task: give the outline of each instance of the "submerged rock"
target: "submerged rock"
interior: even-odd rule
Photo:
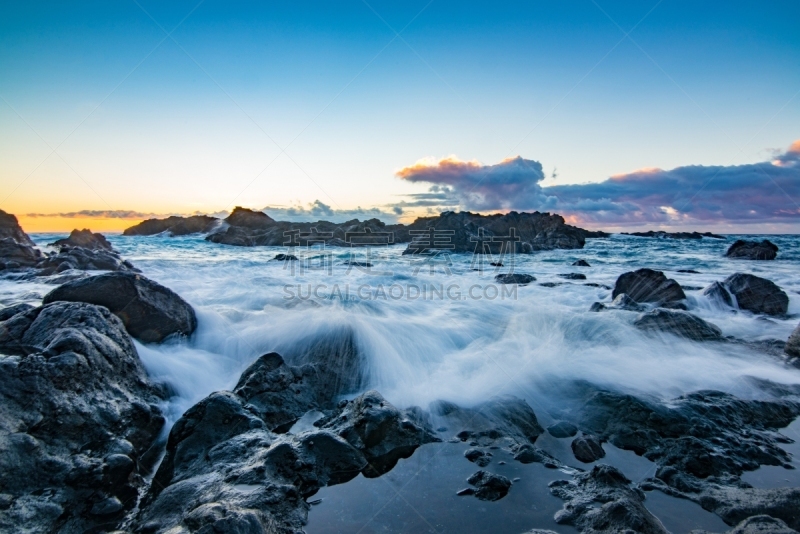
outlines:
[[[553,481],[549,485],[552,494],[565,501],[564,507],[553,516],[557,523],[572,525],[582,532],[596,533],[605,532],[648,534],[668,534],[661,523],[644,505],[645,496],[642,491],[631,487],[631,482],[616,468],[606,465],[595,465],[590,472],[576,474],[573,481],[561,480]]]
[[[517,273],[508,273],[506,274],[500,274],[496,275],[494,279],[497,283],[504,284],[513,284],[526,285],[536,280],[536,278],[532,276],[527,274]]]
[[[768,240],[764,240],[760,242],[752,241],[738,240],[730,246],[725,255],[730,258],[756,260],[774,260],[779,250],[777,246]]]
[[[633,325],[642,330],[653,332],[665,332],[696,341],[718,341],[723,339],[721,330],[715,325],[685,311],[657,308],[638,316]]]
[[[57,301],[84,302],[104,306],[120,318],[131,335],[144,342],[160,342],[172,334],[191,335],[197,327],[197,319],[191,306],[171,290],[138,274],[124,273],[117,272],[99,275],[67,283],[55,289],[45,296],[43,300],[45,304]]]
[[[571,264],[573,266],[586,267],[590,267],[591,265],[586,261],[582,259],[576,261]]]
[[[99,233],[93,233],[88,229],[79,230],[75,228],[67,238],[57,240],[50,245],[58,247],[65,246],[78,247],[91,250],[102,250],[113,251],[113,247],[103,235]]]
[[[587,276],[581,273],[566,273],[564,274],[558,274],[558,276],[565,279],[574,280],[585,280]]]
[[[490,473],[482,470],[475,473],[468,478],[467,482],[478,489],[473,493],[477,499],[488,501],[496,501],[506,496],[511,487],[512,483],[507,477],[498,474]]]
[[[623,235],[629,235],[639,237],[644,237],[666,239],[701,239],[705,237],[716,239],[725,239],[725,237],[720,235],[714,234],[710,232],[706,232],[702,233],[694,231],[695,232],[678,232],[652,231],[627,233],[623,232]]]
[[[513,396],[496,397],[473,408],[463,408],[445,401],[438,401],[431,404],[431,411],[434,416],[444,417],[448,422],[448,427],[457,429],[456,438],[462,441],[475,442],[477,446],[487,447],[503,442],[510,447],[515,448],[521,445],[533,443],[544,431],[531,407],[523,400]]]
[[[150,383],[134,346],[120,321],[105,308],[83,303],[57,302],[20,313],[5,321],[0,329],[0,352],[10,356],[0,357],[0,485],[6,501],[0,508],[0,530],[7,532],[18,531],[23,526],[31,532],[84,532],[105,530],[137,505],[139,490],[146,486],[143,477],[153,465],[155,444],[164,424],[157,388]]]
[[[788,339],[785,346],[785,353],[790,356],[795,357],[800,357],[800,325],[799,323]]]
[[[274,260],[279,261],[298,261],[298,259],[295,255],[289,254],[284,254],[280,253],[282,254],[277,254],[274,258]]]
[[[605,304],[598,302],[593,303],[589,311],[596,312],[602,311],[607,309],[633,311],[640,312],[645,310],[646,306],[640,304],[624,293],[619,293],[610,304]]]
[[[685,299],[686,295],[680,286],[675,280],[667,278],[662,272],[649,269],[639,269],[639,270],[622,274],[617,280],[611,296],[615,298],[619,295],[624,293],[637,302],[653,303],[660,305],[677,302]]]
[[[722,283],[716,281],[704,289],[702,294],[708,298],[719,306],[723,305],[729,307],[733,307],[733,301],[730,293],[723,283]]]
[[[739,308],[756,313],[763,313],[769,315],[779,315],[787,313],[789,300],[787,295],[775,284],[769,280],[745,273],[737,273],[725,279],[723,283],[735,298]]]

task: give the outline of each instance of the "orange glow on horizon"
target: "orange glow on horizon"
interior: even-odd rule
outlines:
[[[82,229],[87,228],[95,232],[106,232],[110,233],[117,232],[121,232],[125,229],[137,224],[145,219],[94,218],[84,217],[32,217],[24,215],[16,215],[22,229],[27,233],[51,233],[61,232],[68,233],[74,229]]]

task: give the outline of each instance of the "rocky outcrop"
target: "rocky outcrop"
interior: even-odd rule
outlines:
[[[34,309],[34,306],[24,303],[19,304],[10,306],[0,309],[0,322],[5,321],[9,319],[15,315],[19,313],[26,312],[30,310]]]
[[[47,294],[42,301],[46,304],[58,301],[83,302],[106,307],[119,317],[127,330],[132,336],[144,342],[160,342],[170,335],[191,335],[197,327],[197,321],[194,309],[179,296],[169,289],[138,274],[117,272],[94,276],[66,283]]]
[[[511,481],[506,477],[501,475],[481,470],[468,477],[467,481],[470,485],[475,486],[476,490],[462,491],[458,495],[473,495],[480,500],[491,501],[496,501],[505,497],[508,493],[512,485]]]
[[[500,274],[496,275],[494,279],[496,283],[505,284],[511,284],[526,285],[536,280],[536,278],[531,275],[520,273],[508,273],[504,274]]]
[[[787,340],[785,347],[785,353],[791,357],[800,358],[800,323],[794,330]]]
[[[696,341],[719,341],[723,339],[721,330],[715,325],[685,311],[657,308],[639,316],[633,323],[635,327],[648,332],[665,332]]]
[[[615,468],[607,465],[595,465],[591,471],[577,474],[572,481],[562,480],[553,481],[549,485],[552,494],[565,501],[564,507],[553,517],[557,523],[571,525],[584,533],[617,532],[621,533],[634,532],[640,534],[668,534],[662,523],[644,506],[645,496],[641,490],[631,487],[631,481]]]
[[[629,235],[639,237],[667,239],[703,239],[701,238],[725,239],[725,237],[720,235],[714,234],[710,232],[706,232],[702,233],[694,231],[695,232],[678,232],[652,231],[627,233],[623,232],[623,235]]]
[[[0,239],[0,270],[6,269],[9,270],[34,267],[42,261],[44,256],[38,249],[31,245],[19,243],[10,237]]]
[[[564,219],[560,215],[540,212],[526,213],[511,212],[504,215],[481,215],[468,212],[445,212],[437,217],[425,217],[419,218],[407,228],[413,238],[403,254],[416,254],[438,249],[453,252],[469,252],[498,254],[504,252],[528,253],[539,250],[566,249],[583,248],[587,234],[586,230],[565,224]]]
[[[777,246],[768,240],[764,240],[760,242],[752,241],[738,240],[730,246],[725,255],[728,257],[736,259],[763,260],[774,260],[779,250]]]
[[[36,246],[30,238],[21,228],[16,217],[0,209],[0,241],[6,239],[10,239],[14,242],[31,247]]]
[[[90,304],[58,302],[16,314],[0,325],[0,353],[13,356],[0,357],[0,487],[3,494],[3,505],[0,509],[0,530],[10,532],[81,532],[107,530],[137,505],[139,490],[145,486],[143,478],[157,457],[155,443],[165,422],[159,408],[159,389],[150,384],[134,347],[120,320],[104,308]]]
[[[47,276],[61,273],[71,270],[89,271],[93,270],[132,273],[140,272],[128,261],[122,259],[118,253],[100,248],[94,250],[81,247],[62,246],[57,253],[49,254],[36,265],[38,276]]]
[[[93,233],[88,229],[79,230],[74,229],[67,238],[63,238],[51,243],[51,246],[60,247],[64,246],[73,247],[79,247],[90,250],[100,250],[113,251],[113,247],[103,235],[99,233]]]
[[[771,281],[754,275],[742,273],[737,273],[730,276],[723,281],[723,285],[735,298],[739,308],[756,313],[761,313],[769,315],[781,315],[787,313],[789,300],[787,294]]]
[[[676,303],[686,298],[684,291],[675,280],[667,278],[663,272],[645,268],[622,274],[617,280],[612,293],[613,298],[624,293],[638,303],[653,303],[657,305]]]
[[[206,233],[211,231],[218,225],[220,220],[218,218],[205,215],[197,215],[188,217],[172,216],[163,219],[148,219],[123,231],[123,235],[128,236],[146,236],[164,233],[171,236],[179,236],[200,233]]]
[[[733,301],[730,293],[723,283],[716,281],[703,290],[702,294],[720,307],[729,307],[733,306]]]

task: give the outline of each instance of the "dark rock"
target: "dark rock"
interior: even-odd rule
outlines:
[[[586,279],[586,275],[579,273],[568,273],[564,274],[558,274],[559,277],[571,280],[584,280]]]
[[[455,436],[460,440],[473,442],[482,447],[493,446],[504,442],[511,448],[525,444],[533,443],[545,431],[539,424],[533,409],[523,400],[512,396],[503,396],[494,398],[473,408],[462,408],[453,404],[441,401],[432,404],[431,411],[434,415],[445,417],[449,422],[448,427],[460,429]]]
[[[597,302],[594,302],[589,311],[596,312],[602,311],[607,309],[618,310],[635,311],[640,312],[646,309],[646,306],[640,304],[635,301],[626,294],[624,293],[619,293],[610,304],[605,304]]]
[[[65,284],[48,293],[42,301],[46,304],[57,301],[84,302],[104,306],[120,318],[130,334],[143,342],[160,342],[172,334],[191,335],[197,327],[197,321],[194,310],[180,297],[169,289],[140,275],[117,272],[90,277]]]
[[[657,308],[639,316],[633,323],[638,329],[654,332],[666,332],[697,341],[718,341],[723,339],[721,330],[716,326],[696,316],[684,311]]]
[[[615,468],[607,465],[596,465],[588,472],[576,474],[573,481],[561,480],[553,481],[549,485],[552,494],[565,501],[564,507],[553,516],[557,523],[572,525],[582,532],[597,533],[604,532],[650,534],[668,534],[661,522],[651,514],[644,504],[645,497],[643,492],[630,486],[631,481]]]
[[[700,274],[699,271],[694,270],[690,269],[680,269],[676,271],[680,273],[693,274]]]
[[[456,494],[459,496],[463,496],[474,495],[475,493],[475,489],[471,488],[466,488],[459,490]]]
[[[782,521],[790,528],[795,530],[800,529],[800,488],[793,487],[789,488],[763,489],[740,487],[727,487],[709,484],[700,495],[683,494],[679,492],[675,494],[698,502],[705,509],[713,512],[719,516],[729,525],[741,524],[749,519],[753,522],[753,516],[768,516]],[[768,522],[762,519],[749,524],[750,530],[742,530],[738,532],[773,532],[770,530],[757,530],[757,527],[775,526],[775,522]]]
[[[775,284],[769,280],[749,274],[737,273],[726,278],[723,283],[730,293],[735,297],[739,308],[756,313],[762,313],[770,315],[781,315],[787,313],[789,300],[787,295]]]
[[[571,447],[575,458],[584,463],[591,463],[604,457],[605,452],[596,436],[584,435],[574,439],[571,444]]]
[[[502,267],[505,265],[501,262],[490,262],[490,266],[498,267]]]
[[[545,287],[551,288],[560,286],[565,284],[562,282],[544,282],[539,284],[540,286]]]
[[[586,267],[590,267],[590,264],[586,261],[582,259],[576,261],[571,264],[573,266]]]
[[[0,485],[3,493],[11,496],[7,506],[0,506],[0,531],[17,532],[23,525],[28,532],[98,532],[110,521],[115,522],[137,505],[138,492],[146,485],[143,478],[151,467],[147,462],[148,450],[157,449],[156,443],[164,423],[159,404],[158,389],[150,384],[135,348],[119,319],[102,307],[81,303],[58,302],[14,315],[0,327],[0,352],[9,355],[0,359]]]
[[[479,449],[471,448],[466,450],[464,454],[465,458],[481,467],[486,467],[491,461],[491,455]]]
[[[477,488],[474,494],[477,499],[488,501],[496,501],[505,497],[510,489],[512,484],[510,480],[504,476],[487,472],[482,470],[475,473],[468,478],[467,482]]]
[[[714,234],[710,232],[698,233],[700,232],[678,232],[652,231],[642,232],[623,233],[623,235],[629,235],[639,237],[644,237],[666,239],[701,239],[705,237],[716,239],[725,239],[725,237],[720,235]]]
[[[289,254],[284,254],[280,253],[282,254],[277,254],[274,258],[274,260],[281,261],[298,261],[298,259],[295,255]]]
[[[591,306],[589,310],[591,312],[599,312],[604,310],[608,307],[602,303],[598,302],[594,302]]]
[[[39,269],[38,276],[48,276],[70,270],[95,270],[132,273],[139,272],[130,262],[122,259],[118,253],[101,248],[93,249],[78,247],[62,246],[58,253],[50,254],[35,266]]]
[[[372,263],[367,262],[363,262],[351,260],[347,260],[342,264],[345,265],[353,267],[370,268],[373,266]]]
[[[199,233],[207,233],[214,229],[219,223],[219,219],[205,215],[197,215],[188,217],[172,216],[162,219],[149,219],[135,225],[124,230],[123,235],[128,236],[146,236],[159,234],[165,232],[172,236],[178,236]]]
[[[725,286],[721,283],[716,281],[704,289],[702,294],[720,306],[724,305],[730,307],[734,305],[730,294]]]
[[[24,232],[20,226],[16,217],[0,209],[0,243],[3,240],[8,239],[21,245],[25,245],[29,247],[34,247],[35,245],[28,235]],[[4,256],[0,255],[0,259]]]
[[[44,258],[39,250],[32,245],[23,244],[16,241],[10,237],[0,238],[0,267],[7,269],[14,269],[32,267],[38,264]]]
[[[112,251],[113,247],[103,235],[99,233],[93,233],[88,229],[79,230],[75,228],[67,238],[57,240],[50,245],[60,247],[62,246],[77,247],[93,250],[103,250]]]
[[[794,330],[788,339],[785,346],[785,353],[790,356],[795,357],[800,357],[800,323]],[[0,310],[0,314],[2,314],[2,310]]]
[[[527,274],[515,273],[509,273],[505,274],[499,274],[495,276],[495,282],[502,284],[513,284],[526,285],[536,280],[536,278],[532,276]]]
[[[669,279],[660,271],[649,269],[640,269],[636,271],[624,273],[617,280],[611,296],[615,298],[623,292],[637,302],[643,302],[661,304],[683,300],[687,297],[676,280]]]
[[[560,461],[545,451],[530,444],[522,444],[512,450],[514,454],[514,459],[522,464],[539,463],[543,464],[545,467],[554,469],[564,467]]]
[[[730,258],[756,260],[774,260],[779,249],[776,245],[767,240],[759,242],[753,241],[738,240],[730,246],[725,255]]]
[[[5,321],[9,319],[19,313],[26,312],[35,308],[33,307],[35,306],[25,303],[18,304],[0,309],[0,322]]]
[[[572,437],[576,435],[578,430],[576,426],[568,422],[561,421],[548,427],[547,426],[547,430],[553,437],[560,438],[565,438]]]
[[[748,518],[742,521],[727,534],[797,534],[798,531],[789,527],[785,522],[767,515],[757,515]]]

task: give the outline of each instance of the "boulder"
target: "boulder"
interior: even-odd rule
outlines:
[[[785,351],[787,355],[794,357],[800,357],[800,324],[798,324],[788,339],[785,346]]]
[[[13,269],[33,267],[37,265],[44,257],[39,250],[32,245],[23,244],[16,241],[10,237],[0,238],[0,270],[5,269]]]
[[[549,487],[552,494],[565,501],[564,507],[554,515],[555,523],[572,525],[581,532],[596,533],[604,532],[650,534],[667,534],[666,530],[658,519],[650,513],[644,504],[645,497],[642,491],[631,487],[631,481],[615,468],[607,465],[595,465],[591,471],[576,474],[573,481],[557,480],[550,483]]]
[[[499,274],[494,277],[496,283],[505,284],[513,284],[526,285],[536,280],[536,278],[532,276],[527,274],[517,273],[509,273],[505,274]]]
[[[590,267],[590,264],[586,261],[582,259],[576,261],[571,264],[572,266],[585,267]]]
[[[653,332],[665,332],[696,341],[719,341],[723,339],[721,330],[716,326],[686,311],[657,308],[638,316],[633,325],[642,330]]]
[[[474,492],[475,497],[481,500],[490,501],[496,501],[506,496],[511,487],[512,483],[507,477],[498,474],[490,473],[482,470],[475,473],[468,478],[467,482],[477,488]]]
[[[739,308],[756,313],[761,313],[769,315],[781,315],[787,313],[789,300],[787,294],[771,281],[751,274],[737,273],[725,279],[723,283],[730,293],[735,297]]]
[[[685,299],[686,295],[681,287],[675,280],[667,278],[662,272],[644,268],[639,270],[622,274],[617,280],[611,296],[615,298],[624,292],[635,301],[659,304],[674,303]]]
[[[481,467],[487,467],[491,461],[492,454],[483,450],[475,448],[470,448],[464,452],[464,455],[467,460],[476,464]]]
[[[36,265],[39,270],[37,274],[41,276],[48,276],[70,270],[92,270],[135,273],[139,271],[128,261],[122,259],[118,253],[101,248],[93,249],[78,247],[62,246],[58,253],[50,254]]]
[[[724,306],[733,307],[733,302],[730,293],[723,283],[716,281],[704,289],[702,294],[719,306]]]
[[[174,292],[167,288],[138,274],[115,272],[90,277],[66,283],[47,294],[42,301],[46,304],[58,301],[83,302],[104,306],[120,318],[130,334],[143,342],[160,342],[170,335],[191,335],[197,327],[197,320],[193,308]]]
[[[576,459],[584,463],[591,463],[605,457],[605,452],[601,445],[601,444],[597,437],[589,435],[584,435],[574,439],[571,444],[571,448]]]
[[[128,236],[145,236],[154,235],[166,232],[169,236],[179,236],[197,233],[205,233],[209,232],[217,226],[219,222],[218,218],[205,215],[196,215],[187,217],[171,216],[164,219],[149,219],[124,230],[123,235]]]
[[[74,229],[67,238],[57,240],[50,245],[60,247],[62,246],[77,247],[93,250],[102,250],[113,251],[113,247],[103,235],[99,233],[93,233],[88,229],[80,230]]]
[[[16,217],[0,209],[0,241],[8,238],[21,245],[32,247],[36,246],[30,238],[21,228]]]
[[[34,306],[26,303],[22,303],[10,306],[0,309],[0,322],[5,321],[16,315],[16,314],[26,312],[30,310],[34,309]]]
[[[157,441],[165,421],[160,409],[160,389],[150,383],[134,346],[119,319],[105,308],[83,303],[58,302],[16,314],[0,326],[0,352],[9,356],[0,358],[0,482],[5,502],[0,508],[0,531],[15,532],[24,526],[27,532],[99,532],[120,521],[138,503],[138,494],[146,485],[144,478],[158,457]]]
[[[725,255],[730,258],[756,260],[775,260],[779,248],[774,244],[768,240],[764,240],[760,242],[754,241],[737,240],[730,246]]]

